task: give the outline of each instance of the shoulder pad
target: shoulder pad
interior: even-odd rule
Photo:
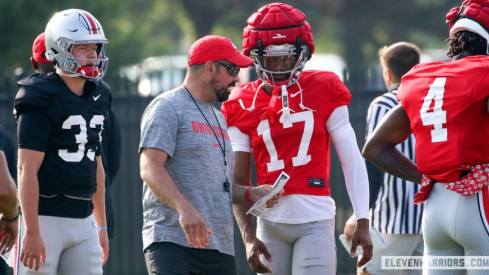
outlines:
[[[60,83],[59,77],[55,74],[45,75],[47,74],[34,74],[19,81],[18,80],[19,90],[14,101],[14,112],[17,117],[22,112],[42,113],[41,114],[47,113],[51,107],[55,99],[56,92],[63,88]],[[58,81],[55,79],[58,78]]]

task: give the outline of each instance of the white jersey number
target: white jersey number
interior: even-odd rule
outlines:
[[[80,133],[74,136],[78,145],[78,152],[68,152],[68,150],[59,150],[59,156],[64,160],[68,162],[80,162],[85,154],[85,146],[88,141],[87,130],[87,124],[84,118],[80,115],[75,115],[68,117],[64,122],[62,126],[63,129],[70,129],[74,126],[78,125],[80,128]],[[91,128],[96,128],[96,125],[101,125],[103,129],[104,115],[94,115],[89,124]],[[95,157],[95,148],[87,151],[87,157],[93,161]],[[99,137],[99,143],[102,139],[100,130]]]
[[[434,129],[431,132],[431,137],[432,143],[439,142],[447,141],[447,129],[443,127],[442,123],[446,123],[446,111],[442,110],[444,91],[445,93],[445,87],[446,77],[441,77],[436,79],[430,86],[428,93],[424,99],[422,107],[420,111],[420,117],[422,121],[424,126],[434,125]],[[431,105],[432,101],[434,101],[434,106],[432,111],[428,112]]]
[[[314,117],[312,111],[305,111],[307,112],[294,113],[290,115],[291,121],[292,123],[305,122],[304,129],[299,147],[298,154],[294,157],[292,159],[293,166],[299,166],[304,165],[311,161],[311,155],[307,154],[310,144],[314,126]],[[270,128],[268,120],[264,120],[259,123],[257,130],[258,134],[263,136],[263,139],[270,157],[270,161],[267,166],[269,172],[279,170],[284,168],[284,160],[278,158],[277,150],[271,137]]]

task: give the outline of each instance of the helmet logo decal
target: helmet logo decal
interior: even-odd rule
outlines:
[[[276,35],[271,38],[275,39],[286,38],[286,35],[283,35],[279,33],[276,33],[278,34],[274,34]]]
[[[86,13],[82,13],[81,15],[80,13],[80,22],[86,27],[89,32],[89,34],[98,34],[100,31],[100,27],[98,23],[90,14]]]

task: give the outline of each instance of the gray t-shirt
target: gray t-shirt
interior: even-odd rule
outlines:
[[[234,256],[234,249],[232,205],[232,184],[228,187],[230,192],[225,192],[223,185],[226,177],[225,173],[223,148],[226,152],[228,180],[232,183],[233,160],[232,146],[227,131],[227,126],[224,116],[213,106],[195,99],[195,104],[189,93],[179,87],[158,96],[147,107],[142,117],[139,151],[143,148],[155,148],[163,151],[168,154],[168,158],[164,166],[173,180],[178,189],[186,199],[190,201],[198,212],[203,216],[208,228],[212,232],[209,236],[209,245],[205,248],[219,250],[220,252]],[[145,250],[152,242],[171,242],[188,247],[194,247],[188,243],[184,232],[179,223],[179,216],[177,212],[160,202],[150,190],[147,184],[143,184],[143,245]],[[213,129],[218,138],[212,132],[207,121]],[[219,124],[215,121],[217,116]],[[222,135],[219,123],[222,128]]]

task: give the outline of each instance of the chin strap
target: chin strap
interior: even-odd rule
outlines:
[[[243,109],[251,112],[252,111],[255,109],[255,103],[259,90],[264,84],[262,83],[263,84],[259,85],[255,91],[254,97],[253,98],[252,105],[248,108],[245,107],[243,102],[242,99],[239,99],[239,103],[242,108]]]
[[[61,68],[57,67],[56,68],[56,72],[60,75],[62,75],[68,77],[80,77],[86,79],[97,78],[98,74],[99,76],[99,71],[98,67],[94,66],[82,66],[84,67],[80,67],[77,69],[77,73],[65,73]]]
[[[58,67],[56,69],[57,74],[62,75],[68,77],[79,77],[79,75],[71,73],[64,73],[64,71]]]
[[[77,73],[78,73],[80,77],[89,79],[90,78],[96,78],[98,77],[100,72],[98,67],[94,65],[90,65],[88,66],[82,66],[77,69]]]
[[[280,123],[284,124],[284,128],[288,128],[292,126],[291,113],[296,111],[290,109],[289,104],[289,96],[286,84],[281,86],[274,86],[273,89],[269,104],[265,109],[264,107],[265,112],[261,115],[260,120],[268,119],[272,125],[275,121],[275,106],[278,96],[280,87],[282,92],[281,94],[282,104],[283,108],[277,113],[283,113],[279,119]],[[242,109],[252,112],[255,108],[255,103],[259,90],[263,85],[268,85],[263,82],[257,88],[254,95],[252,105],[248,108],[245,107],[242,99],[239,99],[239,103]],[[303,105],[302,89],[299,83],[297,82],[299,88],[298,92],[291,94],[291,99],[299,94],[300,94],[300,102],[299,107],[303,110],[316,111]]]

